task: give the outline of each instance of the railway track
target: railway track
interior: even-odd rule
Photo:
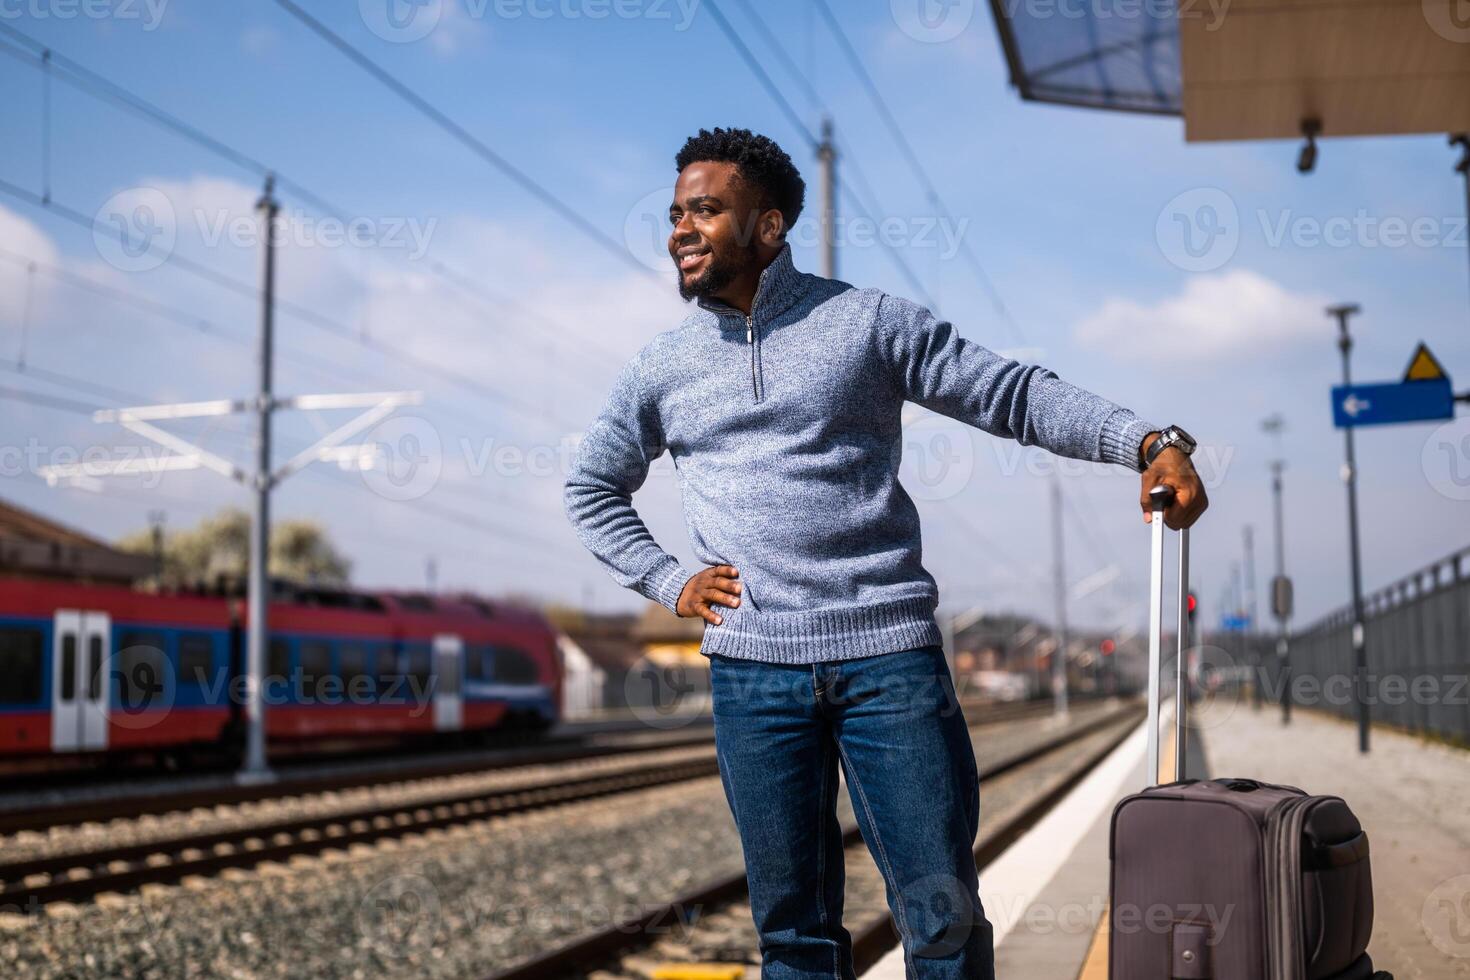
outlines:
[[[286,777],[273,782],[249,785],[230,783],[155,793],[142,797],[130,795],[104,799],[78,799],[35,806],[0,809],[0,835],[29,831],[43,832],[58,827],[252,803],[297,796],[467,775],[525,766],[554,764],[652,752],[711,743],[714,735],[707,720],[696,722],[698,732],[633,742],[625,740],[629,732],[556,737],[549,743],[496,752],[489,758],[456,754],[454,760],[372,770],[354,769]],[[1018,703],[969,702],[961,705],[977,726],[1021,720],[1050,712],[1050,701]],[[598,737],[614,739],[599,743]]]
[[[87,822],[103,822],[203,808],[244,804],[296,796],[474,774],[519,767],[581,761],[625,754],[629,755],[702,744],[713,740],[708,731],[632,745],[615,742],[598,745],[585,737],[568,737],[545,744],[489,754],[490,758],[466,758],[459,752],[453,761],[439,761],[417,766],[398,766],[374,770],[353,769],[284,778],[261,784],[224,784],[159,793],[144,797],[128,796],[98,800],[82,799],[0,812],[0,835],[29,830],[40,831]]]
[[[56,856],[0,863],[0,907],[29,912],[55,902],[81,902],[105,893],[129,892],[148,884],[173,884],[187,877],[214,875],[228,868],[239,868],[404,836],[475,821],[718,775],[718,763],[713,752],[675,761],[665,759],[587,774],[525,782],[502,788],[447,794],[433,799],[387,805],[370,804],[325,815],[299,817]],[[1119,718],[1119,712],[1110,713],[988,768],[982,776],[1008,771]],[[979,727],[1000,722],[993,717],[982,720]],[[1014,713],[1000,720],[1016,720]]]
[[[738,926],[748,934],[748,944],[702,944],[705,949],[715,948],[721,965],[734,961],[758,970],[759,958],[747,908],[738,908],[748,893],[743,871],[706,884],[665,903],[647,906],[638,918],[624,920],[492,974],[486,980],[558,980],[595,974],[607,978],[646,976],[649,967],[660,961],[708,962],[709,955],[689,954],[692,935],[703,921],[739,919]],[[1007,808],[997,820],[983,821],[974,852],[978,868],[982,870],[1040,819],[1132,732],[1145,713],[1140,707],[1129,705],[1002,761],[980,768],[982,788],[1048,760],[1052,762],[1079,743],[1090,745],[1086,754],[1062,763],[1060,774],[1041,781],[1039,788]],[[898,943],[898,930],[888,914],[879,878],[866,905],[883,911],[865,916],[851,930],[855,971],[860,975]],[[850,870],[867,856],[857,825],[844,825],[843,844],[849,851],[849,907],[865,904],[853,901],[852,890],[861,879]],[[672,936],[683,948],[650,956],[649,947],[666,944]]]

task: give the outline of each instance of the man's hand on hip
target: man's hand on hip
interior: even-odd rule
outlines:
[[[738,579],[738,570],[732,565],[718,565],[708,567],[691,577],[685,585],[677,602],[677,614],[682,617],[700,616],[712,625],[719,625],[723,619],[716,611],[716,606],[737,607],[742,586]]]
[[[1174,491],[1174,502],[1162,512],[1166,526],[1176,530],[1192,526],[1209,505],[1207,495],[1189,456],[1175,447],[1171,446],[1159,453],[1152,464],[1143,472],[1141,480],[1140,503],[1145,522],[1151,522],[1152,506],[1148,491],[1159,485],[1169,485]],[[1160,437],[1158,433],[1151,433],[1145,438],[1140,452],[1145,456],[1153,441]]]

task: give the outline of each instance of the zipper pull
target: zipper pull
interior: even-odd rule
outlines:
[[[747,323],[747,343],[753,343],[753,319],[752,315],[747,315],[746,319]]]

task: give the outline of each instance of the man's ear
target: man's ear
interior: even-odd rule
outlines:
[[[781,212],[775,209],[769,209],[761,214],[758,223],[758,232],[762,244],[778,249],[783,245],[784,218]]]

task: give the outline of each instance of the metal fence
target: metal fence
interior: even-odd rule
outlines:
[[[1468,547],[1365,597],[1365,631],[1368,668],[1365,689],[1371,720],[1431,734],[1470,743],[1470,600],[1470,551]],[[1346,717],[1357,717],[1354,685],[1351,606],[1328,615],[1290,638],[1290,691],[1294,704],[1324,709]],[[1272,664],[1261,677],[1268,690],[1280,690],[1278,665]]]

